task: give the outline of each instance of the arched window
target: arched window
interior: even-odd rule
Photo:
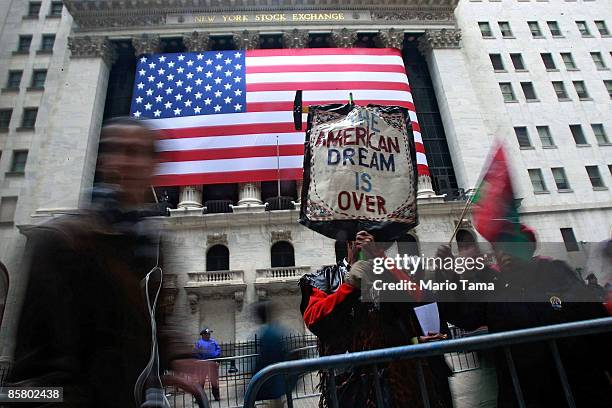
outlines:
[[[345,241],[336,241],[335,244],[335,249],[336,263],[337,263],[348,257],[347,242]]]
[[[4,265],[0,262],[0,324],[2,323],[3,315],[7,297],[9,284],[9,280],[8,273]]]
[[[405,254],[409,256],[419,256],[419,245],[416,237],[410,234],[406,234],[397,240],[398,254],[404,255]]]
[[[207,251],[206,258],[206,271],[224,271],[229,270],[229,251],[227,247],[223,245],[214,245]]]
[[[289,243],[284,241],[280,241],[271,246],[271,267],[282,267],[295,266],[294,250],[292,245]]]

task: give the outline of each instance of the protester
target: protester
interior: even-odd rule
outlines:
[[[64,406],[111,407],[133,407],[143,396],[144,390],[134,391],[137,379],[147,364],[151,350],[151,325],[141,281],[156,264],[158,256],[157,238],[151,229],[147,229],[143,216],[151,214],[140,211],[150,190],[154,164],[154,134],[140,122],[129,119],[115,119],[107,123],[101,131],[96,185],[93,190],[92,207],[73,215],[59,217],[27,231],[28,245],[23,275],[28,281],[17,333],[14,365],[9,378],[10,385],[21,387],[64,387]],[[157,373],[152,371],[144,386],[161,387]],[[167,361],[169,350],[160,344],[161,361]],[[150,282],[151,292],[160,278],[157,274]]]
[[[347,257],[334,266],[323,268],[314,273],[304,275],[299,283],[302,292],[301,311],[307,327],[318,337],[320,356],[376,349],[410,344],[411,339],[419,337],[418,324],[410,312],[412,305],[404,303],[361,302],[360,295],[361,280],[371,274],[373,265],[371,261],[357,261],[358,251],[362,249],[368,258],[385,255],[375,246],[373,237],[364,230],[357,234],[355,242],[348,242]],[[416,361],[405,360],[377,366],[381,382],[382,398],[386,407],[422,407],[422,402],[418,382]],[[339,407],[376,407],[376,396],[372,366],[353,368],[343,372],[338,372],[335,379]],[[444,400],[436,390],[429,365],[423,360],[423,369],[432,407],[446,407]],[[330,407],[331,390],[329,386],[329,373],[322,370],[319,388],[322,392],[319,407]]]
[[[197,358],[201,360],[207,360],[221,357],[221,348],[215,339],[211,337],[212,330],[207,327],[200,331],[201,338],[195,343],[194,352]],[[202,387],[205,387],[207,378],[210,382],[213,396],[216,401],[220,401],[219,382],[219,364],[215,361],[202,361],[201,363],[203,370],[203,374],[200,379]]]
[[[601,317],[605,317],[605,312],[601,304],[574,301],[584,300],[583,285],[566,263],[543,257],[532,257],[536,247],[535,231],[521,225],[522,245],[510,244],[517,241],[515,236],[501,234],[493,244],[497,261],[496,291],[493,298],[481,303],[471,302],[447,304],[443,313],[450,322],[466,330],[472,330],[485,324],[492,333]],[[607,345],[611,344],[610,335],[565,338],[557,341],[558,346],[577,406],[594,407],[607,407],[612,399],[612,390],[605,373],[611,366]],[[526,407],[566,406],[563,390],[547,343],[534,343],[510,347]],[[515,407],[517,403],[507,362],[503,350],[496,352],[496,362],[498,386],[498,408]],[[451,256],[448,247],[440,247],[437,256]]]
[[[587,287],[592,294],[594,299],[603,303],[606,299],[607,292],[605,288],[598,284],[598,280],[594,273],[590,273],[586,278],[587,283]]]

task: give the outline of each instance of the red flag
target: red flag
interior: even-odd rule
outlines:
[[[496,149],[485,175],[472,200],[473,204],[472,217],[475,229],[488,241],[495,241],[502,232],[511,232],[519,228],[517,207],[516,208],[510,174],[503,145],[499,144]]]

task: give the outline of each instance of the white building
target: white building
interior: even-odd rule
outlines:
[[[103,118],[128,114],[136,55],[163,51],[330,46],[380,46],[402,48],[423,134],[435,194],[431,193],[429,180],[420,179],[419,210],[421,223],[412,233],[420,241],[443,242],[450,238],[465,202],[447,199],[474,188],[488,152],[496,137],[504,141],[511,155],[522,219],[537,230],[540,242],[565,242],[575,258],[586,249],[579,241],[596,242],[610,237],[612,214],[612,114],[612,9],[608,0],[543,1],[387,0],[374,5],[369,1],[290,1],[238,0],[229,6],[222,0],[148,1],[114,2],[110,0],[20,1],[0,2],[0,152],[0,267],[4,273],[0,298],[5,305],[0,335],[1,355],[11,357],[16,319],[26,278],[18,272],[27,239],[19,230],[88,203],[86,191],[93,184],[99,132]],[[264,201],[277,193],[266,183],[248,183],[232,186],[190,186],[167,190],[178,208],[164,221],[168,228],[165,250],[167,285],[175,289],[168,305],[174,314],[185,321],[188,333],[195,336],[202,325],[210,325],[221,341],[243,340],[251,336],[255,328],[248,304],[265,297],[279,300],[284,306],[284,322],[298,332],[304,330],[298,308],[297,278],[306,271],[335,262],[334,243],[297,224],[297,209],[265,211]],[[284,194],[299,200],[293,183],[284,183]],[[272,268],[273,264],[290,264],[283,268]]]

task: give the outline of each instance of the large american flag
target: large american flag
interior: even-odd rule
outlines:
[[[131,111],[133,117],[147,120],[154,127],[161,130],[161,139],[158,144],[160,159],[155,181],[157,186],[249,182],[282,179],[298,179],[302,178],[304,131],[294,130],[293,105],[296,90],[303,90],[304,106],[332,103],[346,103],[351,91],[356,104],[398,105],[409,109],[414,131],[419,175],[429,175],[422,138],[401,54],[397,49],[345,48],[320,49],[300,49],[242,50],[154,54],[141,57],[137,64]],[[302,117],[306,129],[306,113]]]

